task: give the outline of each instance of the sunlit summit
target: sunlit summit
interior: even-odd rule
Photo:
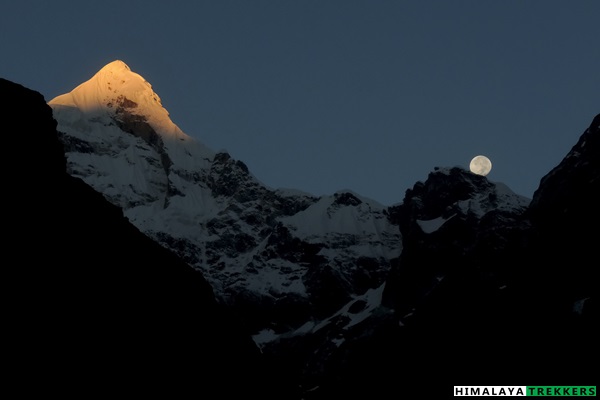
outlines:
[[[163,132],[168,135],[183,136],[183,134],[179,129],[170,119],[167,110],[163,108],[160,97],[153,90],[151,84],[140,75],[132,71],[129,66],[122,61],[116,60],[102,67],[91,79],[78,86],[70,92],[56,97],[49,102],[56,112],[64,108],[76,109],[88,115],[93,114],[103,115],[108,114],[123,113],[126,109],[129,114],[143,115],[155,130]]]

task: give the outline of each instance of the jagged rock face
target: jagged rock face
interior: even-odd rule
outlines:
[[[425,182],[417,182],[412,189],[407,190],[403,203],[396,207],[396,216],[401,224],[401,230],[410,229],[410,222],[415,220],[426,221],[441,217],[447,219],[454,215],[471,215],[477,219],[491,211],[523,211],[527,206],[530,200],[514,193],[503,184],[490,182],[486,177],[469,172],[460,167],[446,168],[436,167]]]
[[[391,259],[400,255],[401,245],[398,229],[389,219],[384,206],[348,191],[320,197],[298,192],[268,188],[254,177],[243,162],[235,160],[225,152],[214,152],[185,134],[172,122],[149,84],[122,62],[116,61],[102,68],[95,76],[72,91],[50,101],[66,151],[69,173],[82,179],[115,204],[123,208],[125,216],[142,231],[203,272],[221,302],[233,307],[256,333],[271,328],[280,333],[294,330],[315,318],[326,318],[355,296],[380,286],[387,276]]]
[[[10,133],[3,143],[11,149],[27,145],[27,156],[21,159],[20,174],[8,174],[7,183],[15,191],[4,199],[9,216],[3,223],[5,243],[3,258],[4,282],[11,287],[7,293],[4,338],[10,344],[3,356],[11,366],[9,382],[33,395],[55,391],[67,394],[126,392],[146,394],[164,390],[213,394],[216,388],[224,396],[252,395],[259,397],[265,395],[266,384],[261,383],[260,355],[249,334],[216,300],[208,283],[201,274],[140,232],[124,218],[121,210],[80,180],[67,175],[65,160],[52,111],[40,94],[0,78],[0,92],[3,98],[0,117]],[[216,384],[225,374],[233,383],[228,387],[220,387]]]
[[[459,167],[448,169],[437,169],[431,173],[426,181],[416,183],[412,189],[407,190],[404,202],[393,210],[394,217],[398,222],[402,233],[404,250],[387,283],[385,296],[398,312],[408,314],[420,300],[427,296],[447,277],[472,269],[483,277],[494,278],[498,287],[506,284],[501,271],[505,271],[506,258],[499,255],[508,253],[513,242],[507,238],[520,236],[530,225],[522,218],[530,200],[511,192],[505,185],[492,183],[482,176],[471,173]]]

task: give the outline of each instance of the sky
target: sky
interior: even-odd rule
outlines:
[[[600,111],[600,0],[413,0],[285,0],[153,1],[107,0],[99,2],[22,0],[3,3],[0,10],[0,76],[41,92],[47,101],[78,86],[109,62],[120,59],[150,83],[174,121],[183,131],[216,151],[225,150],[234,158],[243,161],[260,181],[272,188],[292,188],[323,196],[346,188],[388,206],[402,201],[406,191],[437,167],[468,166],[474,155],[486,155],[493,164],[487,179],[508,185],[514,192],[531,198],[542,177],[560,162]]]

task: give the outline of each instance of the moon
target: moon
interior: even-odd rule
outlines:
[[[478,155],[471,160],[470,165],[470,171],[475,174],[485,176],[490,172],[492,168],[492,164],[489,158],[482,155]]]

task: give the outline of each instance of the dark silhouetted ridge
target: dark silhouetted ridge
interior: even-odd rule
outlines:
[[[161,394],[165,389],[171,398],[180,391],[203,397],[217,393],[219,397],[236,394],[262,395],[267,386],[262,383],[259,353],[251,338],[215,299],[211,288],[200,273],[133,227],[119,209],[79,179],[69,176],[65,170],[65,159],[50,108],[41,94],[1,78],[0,87],[4,157],[3,206],[3,285],[8,295],[5,305],[8,318],[4,320],[4,340],[8,354],[5,361],[11,375],[8,379],[24,394],[75,394],[85,397],[96,394]]]

